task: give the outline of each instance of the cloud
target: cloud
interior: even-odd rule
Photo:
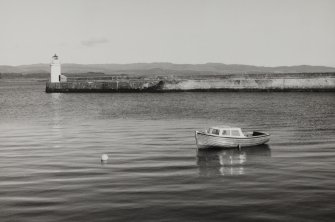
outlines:
[[[80,43],[83,43],[81,44],[88,47],[92,47],[100,44],[105,44],[109,42],[109,40],[105,38],[90,38],[92,39],[84,40]]]

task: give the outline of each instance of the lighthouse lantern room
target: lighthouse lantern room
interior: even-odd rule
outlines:
[[[56,54],[52,57],[51,66],[50,64],[51,68],[51,76],[50,81],[53,83],[57,83],[61,81],[61,67],[60,62],[57,55]]]

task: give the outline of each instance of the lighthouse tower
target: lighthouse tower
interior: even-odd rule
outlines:
[[[57,83],[61,81],[61,66],[57,55],[56,54],[52,57],[51,66],[50,64],[51,68],[51,76],[50,81],[53,83]]]

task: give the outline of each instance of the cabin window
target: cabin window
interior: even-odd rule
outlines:
[[[232,135],[233,136],[240,136],[240,132],[237,130],[233,130],[231,131]]]
[[[212,134],[219,135],[219,130],[217,129],[212,129]]]
[[[222,130],[222,133],[220,133],[224,136],[229,136],[229,134],[230,134],[228,130]]]

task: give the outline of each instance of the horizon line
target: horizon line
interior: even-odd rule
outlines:
[[[233,63],[229,64],[220,62],[215,62],[195,63],[183,63],[163,62],[142,62],[122,63],[71,63],[68,62],[64,63],[60,63],[63,65],[69,64],[78,65],[125,65],[144,64],[163,64],[182,65],[202,65],[211,64],[230,65],[235,65],[248,66],[261,67],[268,68],[287,67],[299,67],[303,66],[318,67],[335,68],[335,66],[321,65],[310,65],[306,64],[292,65],[282,65],[274,66],[254,65],[249,64]],[[22,66],[41,65],[48,65],[51,63],[33,63],[29,64],[13,65],[0,64],[0,66],[4,66],[17,67]]]

